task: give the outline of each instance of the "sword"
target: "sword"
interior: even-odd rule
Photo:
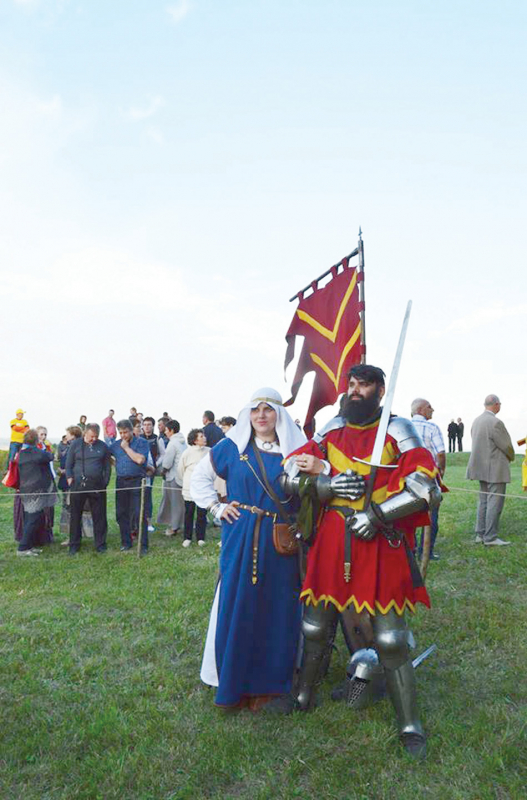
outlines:
[[[387,391],[384,400],[383,407],[372,454],[370,461],[354,457],[354,460],[367,464],[371,466],[373,476],[370,481],[370,485],[373,486],[373,482],[377,468],[397,468],[397,465],[392,465],[382,464],[381,461],[387,430],[389,424],[392,405],[407,331],[412,304],[409,299],[404,318]]]
[[[413,668],[415,669],[434,652],[437,650],[437,645],[434,643],[428,647],[425,651],[415,658],[413,659],[412,664]]]

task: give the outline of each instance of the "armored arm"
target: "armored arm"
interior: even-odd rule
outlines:
[[[413,472],[405,478],[405,488],[400,492],[392,496],[380,504],[371,503],[370,507],[364,511],[357,513],[350,524],[357,538],[368,540],[372,539],[380,528],[386,527],[400,519],[420,511],[433,510],[439,505],[442,499],[441,491],[435,480],[420,472]]]
[[[322,502],[326,502],[334,497],[339,497],[353,501],[358,500],[365,492],[365,482],[362,476],[348,469],[345,473],[341,473],[333,477],[321,474],[315,476],[302,474],[291,477],[284,473],[280,476],[280,483],[284,493],[300,495],[301,482],[305,486],[306,482],[314,486],[318,499]]]

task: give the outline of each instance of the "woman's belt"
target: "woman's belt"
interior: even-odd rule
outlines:
[[[276,520],[276,514],[259,508],[256,506],[252,506],[245,504],[238,504],[238,508],[249,512],[256,515],[257,517],[253,534],[252,555],[252,581],[253,585],[257,583],[257,574],[258,552],[261,521],[263,517],[270,517]]]

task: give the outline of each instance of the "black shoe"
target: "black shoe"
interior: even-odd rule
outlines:
[[[134,548],[131,546],[121,546],[120,549],[121,552],[129,552]]]
[[[336,702],[340,702],[347,699],[348,695],[349,684],[349,680],[345,678],[345,680],[339,683],[331,692],[331,699]]]
[[[434,553],[430,555],[430,560],[432,561],[436,561],[440,560],[440,556],[436,553]]]
[[[260,713],[279,714],[286,715],[290,714],[294,711],[299,709],[298,701],[296,699],[290,692],[289,694],[280,695],[273,698],[260,709]]]
[[[426,740],[424,736],[417,733],[406,733],[401,736],[401,742],[407,753],[411,757],[417,760],[425,760],[426,756]]]
[[[148,553],[148,549],[146,548],[142,548],[140,552],[141,557],[142,556],[146,556]]]
[[[73,556],[78,555],[79,551],[79,548],[70,548],[69,551],[69,556]]]
[[[96,548],[96,552],[99,553],[106,553],[107,551],[107,547],[106,545],[102,545],[102,546]]]

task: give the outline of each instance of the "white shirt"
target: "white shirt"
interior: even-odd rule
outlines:
[[[440,428],[430,420],[427,420],[423,415],[415,414],[412,418],[412,422],[423,442],[424,446],[432,455],[437,466],[438,464],[438,454],[446,452],[443,437]]]

